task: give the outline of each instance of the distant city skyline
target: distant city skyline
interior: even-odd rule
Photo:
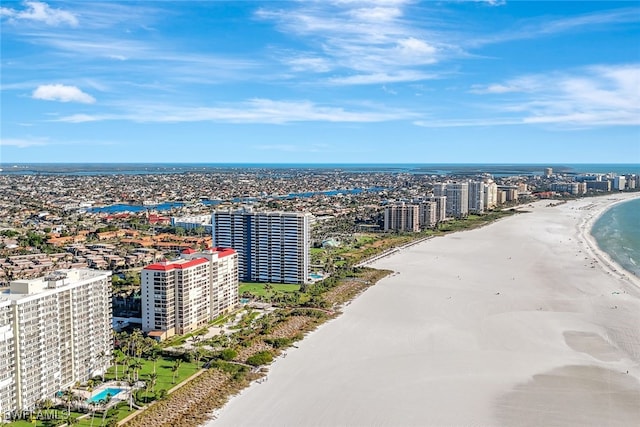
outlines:
[[[323,163],[487,163],[495,164],[640,163],[640,6],[639,2],[415,1],[355,1],[79,2],[3,1],[0,8],[2,53],[0,163],[84,162]]]

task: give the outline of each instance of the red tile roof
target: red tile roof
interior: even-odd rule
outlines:
[[[220,258],[231,255],[235,254],[237,252],[233,249],[231,248],[215,247],[211,247],[213,248],[208,248],[213,251],[218,252],[218,258]]]
[[[158,263],[149,265],[144,268],[144,270],[169,271],[175,269],[183,269],[193,267],[197,265],[208,263],[208,260],[205,258],[197,258],[195,259],[181,263],[180,262]]]

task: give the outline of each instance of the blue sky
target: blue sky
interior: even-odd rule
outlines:
[[[640,163],[640,2],[462,1],[246,1],[11,2],[1,1],[1,107],[0,162],[167,162],[392,163]]]

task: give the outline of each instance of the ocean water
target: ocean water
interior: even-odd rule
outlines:
[[[598,246],[620,265],[628,271],[640,277],[640,198],[615,205],[604,213],[596,222],[591,231],[598,244]]]
[[[71,163],[67,164],[61,163],[8,164],[0,162],[0,175],[71,175],[78,176],[172,174],[251,170],[261,169],[275,171],[293,169],[310,171],[335,170],[357,173],[397,173],[439,175],[472,175],[485,172],[498,176],[521,175],[541,175],[546,167],[552,167],[554,172],[572,175],[587,173],[640,174],[640,164],[481,164],[444,164],[436,163],[428,164],[414,163],[389,164],[313,163],[284,163],[280,164],[266,163]]]

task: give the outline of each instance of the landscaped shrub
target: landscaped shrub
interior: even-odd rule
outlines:
[[[262,351],[254,354],[247,359],[246,363],[251,365],[256,366],[267,364],[273,362],[273,355],[268,351]]]
[[[219,355],[220,359],[227,361],[231,361],[237,357],[237,353],[235,350],[231,349],[226,349],[221,351]]]

